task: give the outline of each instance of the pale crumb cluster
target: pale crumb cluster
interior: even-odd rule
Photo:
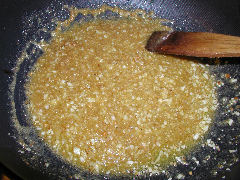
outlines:
[[[159,169],[174,157],[180,162],[184,163],[184,159],[178,158],[195,144],[200,141],[209,128],[217,102],[215,95],[214,84],[206,66],[192,61],[165,56],[147,52],[144,47],[150,32],[163,29],[159,22],[153,21],[118,19],[120,20],[99,20],[76,26],[58,36],[46,47],[44,55],[38,60],[35,71],[30,74],[31,78],[27,86],[29,102],[28,107],[31,118],[39,133],[54,151],[73,164],[97,173],[111,174],[126,173],[142,174],[148,172],[155,174],[160,173]],[[176,179],[183,179],[184,175],[178,174]],[[214,143],[208,142],[209,146],[214,147]],[[233,122],[229,121],[229,125]]]

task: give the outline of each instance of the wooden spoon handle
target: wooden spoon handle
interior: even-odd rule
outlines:
[[[212,58],[217,57],[240,57],[240,37],[232,36],[221,34],[202,32],[180,32],[156,31],[150,37],[145,48],[150,51],[159,53],[177,55],[191,56],[200,57],[208,57]]]

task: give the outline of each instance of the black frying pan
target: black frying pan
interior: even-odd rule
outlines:
[[[205,31],[236,35],[240,36],[240,2],[237,0],[222,1],[216,0],[209,1],[205,0],[184,0],[180,1],[170,0],[166,1],[162,0],[96,0],[75,0],[77,1],[70,0],[60,3],[56,1],[44,0],[1,0],[0,7],[0,79],[0,161],[21,177],[25,179],[77,179],[81,177],[88,179],[101,179],[105,177],[93,174],[74,167],[66,163],[51,152],[37,136],[34,129],[26,134],[18,134],[11,125],[9,91],[8,87],[12,80],[14,75],[13,70],[17,59],[20,55],[26,44],[30,40],[38,41],[42,39],[49,41],[50,39],[49,33],[44,33],[38,30],[44,26],[48,27],[50,31],[54,29],[55,25],[50,23],[51,18],[56,18],[61,21],[63,21],[68,18],[68,11],[63,9],[63,4],[69,4],[79,8],[96,8],[104,3],[113,6],[117,6],[127,9],[135,9],[139,8],[147,10],[153,10],[158,17],[173,20],[174,23],[165,23],[177,30],[190,31]],[[218,108],[214,124],[206,138],[211,140],[220,149],[208,146],[209,145],[196,147],[194,151],[187,156],[188,165],[184,165],[179,163],[175,166],[170,166],[166,172],[161,175],[151,177],[151,179],[176,179],[178,174],[184,174],[185,179],[218,179],[226,175],[227,178],[238,179],[239,166],[237,166],[231,171],[227,170],[235,164],[240,156],[240,125],[238,112],[240,112],[238,100],[232,107],[235,113],[229,112],[229,108],[222,102]],[[224,86],[218,88],[219,98],[220,102],[224,98],[228,100],[237,96],[239,97],[240,65],[237,58],[233,58],[229,59],[225,58],[220,65],[214,66],[211,70],[215,75],[218,80],[224,81]],[[15,106],[19,123],[24,127],[32,126],[25,120],[24,111],[22,104],[25,97],[23,89],[24,82],[28,71],[31,66],[43,52],[35,46],[31,46],[27,48],[31,58],[25,60],[20,71],[17,75],[17,83],[14,95]],[[233,78],[238,79],[238,83],[233,84],[225,81],[221,74],[230,73]],[[232,126],[225,125],[223,121],[230,118],[233,120]],[[24,146],[16,142],[15,136],[21,136]],[[122,179],[130,177],[114,177],[110,176],[106,178]],[[193,171],[193,176],[189,176],[189,171]],[[196,157],[199,164],[191,158]],[[40,23],[36,19],[37,17],[41,19]],[[31,145],[31,152],[27,147]],[[31,53],[34,48],[36,53]],[[52,11],[46,12],[47,8]],[[25,139],[26,135],[31,138]],[[223,63],[229,61],[228,65]],[[150,177],[139,177],[141,179]],[[211,63],[210,59],[206,63]]]

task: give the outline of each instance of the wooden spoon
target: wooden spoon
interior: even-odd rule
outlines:
[[[159,53],[175,55],[193,56],[198,57],[207,57],[211,58],[218,57],[240,57],[240,37],[226,35],[213,33],[201,32],[180,32],[156,31],[150,37],[145,48],[150,51]]]

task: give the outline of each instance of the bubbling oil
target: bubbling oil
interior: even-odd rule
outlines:
[[[103,174],[128,174],[157,173],[177,157],[183,155],[199,143],[207,132],[211,124],[216,105],[216,101],[213,77],[209,73],[207,66],[184,58],[162,55],[149,52],[144,48],[147,40],[153,31],[168,29],[161,25],[161,20],[152,20],[140,17],[104,20],[96,20],[85,22],[80,25],[75,25],[65,32],[57,33],[50,43],[44,46],[44,53],[38,60],[34,68],[29,74],[29,80],[26,85],[27,105],[29,116],[40,135],[53,151],[72,164],[93,172]]]

